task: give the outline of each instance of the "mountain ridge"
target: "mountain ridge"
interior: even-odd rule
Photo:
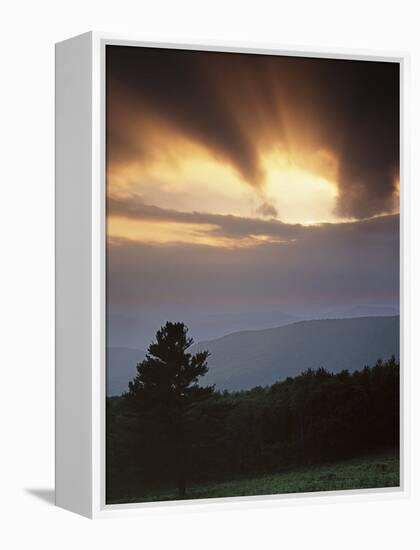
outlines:
[[[298,321],[282,327],[260,330],[241,331],[212,340],[199,342],[190,348],[192,352],[206,349],[211,353],[208,361],[209,371],[202,383],[215,384],[218,389],[238,390],[260,385],[264,386],[289,376],[295,376],[308,368],[323,367],[335,373],[344,369],[353,371],[374,363],[380,358],[387,359],[393,354],[399,358],[399,316],[377,316],[336,319],[325,319]]]
[[[376,315],[374,316],[366,315],[354,317],[344,317],[318,318],[304,319],[293,321],[284,325],[259,329],[247,329],[230,332],[222,336],[204,340],[194,343],[191,348],[197,345],[224,339],[235,334],[241,334],[261,332],[267,332],[274,331],[295,325],[299,325],[307,323],[327,321],[342,321],[361,320],[370,319],[395,318],[399,318],[399,315],[391,314],[387,315]]]
[[[208,361],[209,371],[202,380],[201,384],[215,384],[217,389],[239,390],[257,386],[269,385],[278,380],[299,374],[308,368],[324,367],[334,373],[344,369],[353,371],[375,363],[380,358],[386,360],[393,354],[399,359],[399,315],[385,315],[383,316],[370,316],[300,320],[273,328],[249,329],[232,332],[220,337],[198,342],[189,348],[190,353],[206,349],[211,353]],[[144,358],[146,351],[134,348],[118,346],[107,348],[107,395],[116,395],[128,390],[128,382],[136,374],[136,364]]]

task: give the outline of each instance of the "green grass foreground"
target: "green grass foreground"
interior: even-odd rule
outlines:
[[[240,496],[268,495],[341,490],[394,487],[399,487],[400,483],[399,464],[399,458],[394,450],[364,457],[321,465],[292,469],[278,473],[268,475],[238,479],[228,481],[198,484],[193,484],[188,488],[186,499],[197,499]],[[178,500],[176,488],[161,488],[160,490],[137,492],[124,498],[108,499],[108,504]]]

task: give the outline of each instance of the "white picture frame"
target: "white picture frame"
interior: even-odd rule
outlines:
[[[407,54],[387,54],[361,51],[313,50],[272,46],[255,46],[251,44],[171,44],[149,42],[102,33],[90,32],[56,44],[56,505],[90,518],[100,518],[141,513],[150,508],[174,507],[178,510],[217,506],[227,508],[273,506],[296,504],[302,499],[312,502],[335,502],[341,500],[392,499],[409,497],[409,476],[409,387],[410,371],[406,324],[410,319],[407,273],[407,259],[409,215],[408,132],[408,75],[409,59]],[[235,52],[363,60],[392,61],[400,64],[401,116],[401,177],[400,286],[401,320],[400,331],[402,376],[400,385],[401,403],[401,487],[389,489],[372,489],[250,497],[238,497],[170,502],[105,505],[105,271],[106,267],[105,230],[106,217],[105,204],[105,46],[110,44],[212,51]]]

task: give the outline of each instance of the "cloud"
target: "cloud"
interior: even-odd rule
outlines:
[[[115,147],[124,154],[125,141],[124,136],[126,128],[122,128],[112,124],[112,120],[118,120],[118,112],[127,100],[132,109],[132,119],[146,111],[146,118],[151,113],[193,140],[204,144],[217,156],[232,164],[245,179],[256,186],[262,182],[263,174],[253,140],[244,131],[235,114],[221,93],[219,75],[212,73],[217,66],[210,54],[199,55],[195,52],[153,49],[124,48],[124,52],[118,47],[107,47],[107,89],[110,95],[108,107],[111,123],[108,129],[108,145],[111,150]],[[136,103],[140,113],[135,113]],[[121,100],[121,93],[126,96]]]
[[[118,46],[107,46],[107,147],[110,165],[153,157],[155,144],[149,137],[153,130],[178,134],[204,146],[218,159],[231,165],[249,185],[263,188],[266,176],[261,160],[264,151],[279,147],[295,161],[304,165],[306,156],[321,150],[332,151],[338,160],[338,195],[336,209],[341,216],[361,218],[392,211],[395,207],[395,185],[399,170],[399,67],[397,63],[299,58],[279,56],[259,56],[248,54],[231,54]]]
[[[333,223],[326,223],[309,226],[305,226],[298,224],[289,224],[273,219],[268,220],[257,218],[251,218],[228,215],[213,214],[204,212],[185,212],[162,208],[144,203],[140,195],[131,195],[124,197],[111,195],[107,200],[107,214],[111,217],[120,217],[140,221],[170,222],[186,224],[202,225],[206,227],[211,226],[210,232],[221,237],[238,238],[256,235],[273,237],[271,239],[281,241],[294,240],[302,237],[312,240],[327,238],[329,239],[338,238],[343,242],[367,239],[378,233],[382,235],[384,228],[388,231],[393,230],[392,238],[398,238],[399,232],[399,215],[387,215],[355,222]]]
[[[278,213],[274,205],[271,204],[267,202],[263,202],[256,210],[256,213],[261,215],[264,217],[277,217]]]
[[[277,220],[265,220],[257,218],[250,218],[201,212],[185,212],[162,208],[152,205],[145,204],[139,195],[130,195],[125,197],[117,196],[109,196],[107,202],[107,212],[110,217],[120,217],[140,221],[172,222],[184,224],[204,225],[204,230],[217,237],[234,238],[241,238],[255,236],[268,236],[275,240],[293,239],[304,230],[302,225],[287,224]]]
[[[284,228],[290,238],[287,243],[269,242],[254,247],[231,249],[184,243],[154,245],[113,237],[108,243],[108,269],[107,273],[108,303],[111,309],[122,306],[138,307],[174,304],[204,305],[271,304],[349,304],[367,301],[374,303],[398,302],[399,284],[399,216],[386,216],[379,218],[347,224],[326,224],[314,227],[293,226]],[[220,231],[230,232],[232,228],[226,219],[227,225],[221,227]]]

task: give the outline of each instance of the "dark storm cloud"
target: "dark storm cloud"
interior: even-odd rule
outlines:
[[[342,64],[335,80],[330,77],[328,99],[330,103],[331,115],[328,119],[328,131],[325,138],[334,139],[341,163],[338,182],[342,190],[337,207],[338,213],[347,216],[363,217],[393,210],[395,182],[399,177],[399,67],[395,63],[351,62],[353,69],[348,72]],[[328,106],[324,99],[324,105]]]
[[[112,126],[115,108],[118,112],[120,106],[119,102],[134,101],[140,97],[144,107],[181,130],[191,138],[206,145],[217,155],[232,163],[245,178],[254,184],[260,184],[263,175],[259,164],[258,153],[252,141],[244,133],[238,120],[221,92],[220,80],[217,74],[212,74],[212,69],[217,67],[210,54],[184,51],[117,47],[107,47],[107,82],[110,98],[108,105],[108,113],[111,124],[108,128],[108,149],[112,152],[114,146],[124,155],[124,128]],[[126,88],[126,97],[121,97],[119,85]],[[118,95],[113,103],[114,94]]]
[[[263,185],[265,175],[261,163],[261,149],[280,144],[287,151],[290,145],[289,136],[298,132],[301,140],[311,142],[314,146],[332,151],[339,160],[339,194],[336,211],[341,215],[361,218],[380,213],[394,211],[394,183],[399,171],[399,67],[397,63],[317,59],[216,53],[115,46],[107,46],[107,141],[109,162],[121,162],[147,155],[147,140],[142,139],[141,121],[144,116],[157,117],[191,139],[204,145],[216,156],[231,164],[251,185]]]
[[[120,305],[198,304],[238,304],[323,303],[329,305],[367,300],[371,303],[398,302],[399,272],[399,249],[398,232],[399,216],[385,216],[365,221],[343,224],[329,224],[308,228],[299,228],[299,235],[286,244],[270,243],[248,248],[223,248],[193,244],[151,245],[119,238],[111,239],[108,245],[108,299],[111,308]]]

